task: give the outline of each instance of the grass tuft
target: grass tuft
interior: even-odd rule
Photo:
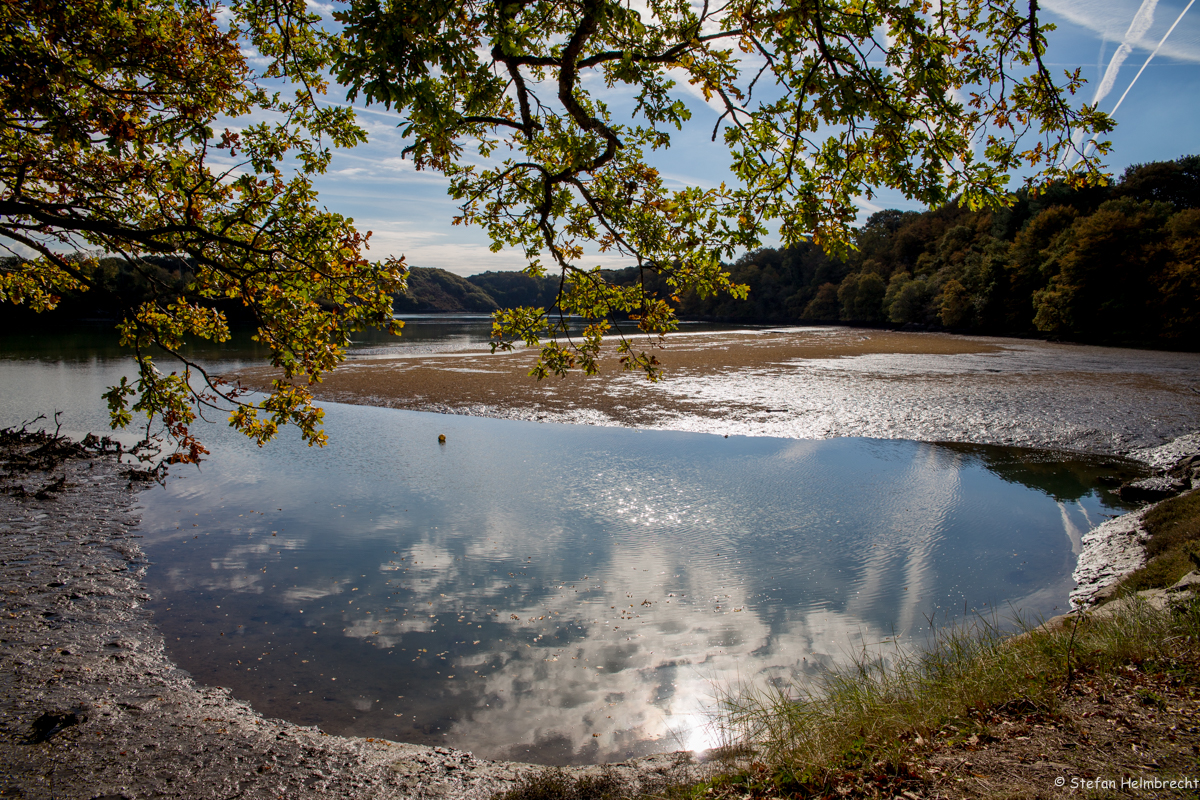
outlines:
[[[619,777],[610,769],[602,769],[598,775],[572,776],[560,769],[550,768],[524,778],[512,789],[497,796],[494,800],[630,800],[639,796],[636,785]]]
[[[1147,562],[1144,566],[1129,574],[1121,583],[1121,594],[1127,594],[1139,591],[1169,587],[1196,567],[1187,554],[1181,550],[1172,550],[1161,554]]]
[[[1071,619],[1052,628],[1025,625],[1023,634],[1010,638],[993,621],[981,619],[937,632],[926,650],[899,651],[880,657],[865,654],[849,667],[828,671],[813,683],[784,690],[730,693],[721,699],[730,725],[742,742],[752,742],[774,775],[808,787],[804,792],[793,786],[786,796],[814,796],[844,782],[847,773],[856,773],[856,779],[904,778],[926,742],[950,729],[959,737],[988,736],[986,721],[996,712],[1021,712],[1054,719],[1069,680],[1134,664],[1154,663],[1164,659],[1164,641],[1173,642],[1175,655],[1181,646],[1193,656],[1200,652],[1200,603],[1169,613],[1136,601],[1111,617]],[[1148,695],[1142,701],[1151,706],[1162,701]]]
[[[513,788],[493,796],[492,800],[643,800],[648,797],[663,800],[684,800],[703,797],[703,789],[692,769],[693,763],[688,757],[679,759],[674,766],[632,775],[623,775],[615,769],[606,765],[594,771],[573,775],[560,768],[547,768],[522,778]]]
[[[1146,513],[1142,524],[1150,536],[1146,544],[1147,564],[1123,578],[1121,585],[1122,592],[1126,594],[1138,591],[1169,587],[1200,564],[1200,491],[1193,491],[1161,502]]]

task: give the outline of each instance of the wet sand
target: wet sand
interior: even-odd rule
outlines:
[[[512,353],[477,352],[369,358],[347,361],[313,389],[320,400],[457,414],[529,420],[811,439],[854,436],[1044,447],[1103,453],[1126,453],[1165,442],[1196,429],[1200,414],[1200,355],[1069,345],[1009,339],[823,327],[671,335],[655,354],[667,369],[664,379],[653,384],[640,374],[621,372],[614,350],[602,361],[602,374],[590,379],[578,374],[538,382],[528,376],[536,352],[524,348]],[[252,368],[235,374],[247,386],[264,389],[276,375],[270,368]]]

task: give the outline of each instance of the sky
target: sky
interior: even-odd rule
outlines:
[[[1099,103],[1101,111],[1115,112],[1118,128],[1109,136],[1114,148],[1104,161],[1117,176],[1130,164],[1173,159],[1200,151],[1200,7],[1184,9],[1190,0],[1041,0],[1041,18],[1058,26],[1050,36],[1046,64],[1058,74],[1081,67],[1088,82],[1076,99]],[[400,116],[376,106],[363,107],[359,104],[359,122],[369,135],[368,144],[336,154],[329,171],[315,181],[323,205],[353,218],[358,229],[372,231],[369,258],[405,255],[409,266],[438,267],[464,276],[490,270],[522,269],[526,262],[519,251],[489,252],[487,236],[477,227],[454,226],[455,202],[446,195],[446,181],[437,174],[414,171],[411,162],[401,158],[403,141],[397,128]],[[692,125],[674,136],[673,146],[654,163],[669,181],[710,187],[728,179],[728,155],[723,146],[708,140],[717,115],[688,86],[679,90],[693,110]],[[879,208],[922,209],[898,193],[883,192],[864,205],[862,219]],[[580,265],[627,266],[625,258],[596,256]],[[1149,55],[1158,51],[1130,88]],[[1159,43],[1178,19],[1165,42]]]

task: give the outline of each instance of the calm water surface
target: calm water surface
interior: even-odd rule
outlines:
[[[153,565],[145,581],[171,656],[201,682],[227,686],[262,712],[334,732],[463,747],[480,755],[553,763],[600,761],[713,743],[706,715],[719,688],[739,683],[785,683],[892,639],[919,640],[930,619],[953,620],[975,611],[1049,616],[1064,606],[1080,534],[1118,510],[1101,481],[1134,470],[1128,462],[1015,449],[860,439],[817,441],[539,424],[329,404],[326,408],[330,447],[313,451],[287,437],[261,450],[218,425],[205,432],[214,456],[200,468],[175,469],[166,484],[142,493],[144,546]],[[0,424],[10,424],[49,404],[67,410],[67,429],[101,429],[99,391],[127,369],[118,354],[79,343],[41,344],[0,362]],[[260,355],[237,347],[201,356],[232,365]],[[426,347],[476,346],[441,342],[432,334]]]

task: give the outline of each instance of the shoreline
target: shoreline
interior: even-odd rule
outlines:
[[[0,684],[3,688],[3,723],[0,727],[0,789],[2,796],[71,798],[164,797],[460,798],[483,800],[543,767],[529,764],[487,761],[454,749],[325,734],[318,729],[264,717],[223,688],[200,686],[167,657],[162,634],[142,604],[147,599],[140,582],[148,564],[137,542],[136,485],[113,455],[75,450],[30,467],[25,458],[37,445],[8,443],[0,454],[10,472],[0,483],[0,572],[4,601],[0,606]],[[613,766],[627,776],[689,769],[687,754],[667,754]],[[571,774],[587,774],[596,767],[570,769]]]
[[[1152,503],[1139,509],[1126,513],[1102,523],[1082,536],[1082,549],[1072,576],[1077,586],[1070,592],[1070,603],[1073,608],[1088,608],[1108,599],[1123,578],[1146,564],[1146,543],[1150,537],[1143,525],[1144,516],[1158,503]],[[1190,433],[1160,446],[1136,451],[1130,456],[1147,464],[1158,473],[1173,467],[1185,458],[1200,455],[1200,433]],[[1190,488],[1185,488],[1179,495],[1200,489],[1200,481],[1193,479]]]
[[[72,798],[164,796],[191,797],[418,797],[486,799],[545,767],[537,765],[483,760],[453,749],[324,734],[320,730],[262,716],[225,689],[200,686],[168,659],[162,636],[142,604],[141,578],[148,564],[136,540],[136,487],[112,455],[78,451],[20,472],[12,462],[37,446],[28,444],[2,452],[11,473],[0,482],[0,564],[5,602],[0,608],[0,675],[4,675],[4,722],[0,739],[0,791],[19,789],[23,795]],[[700,775],[709,768],[675,752],[611,766],[627,778],[647,773]],[[1135,523],[1142,511],[1121,516],[1084,535],[1085,552],[1104,553],[1100,544],[1138,545]],[[1200,451],[1200,434],[1190,434],[1161,446],[1131,453],[1152,466],[1173,463],[1179,454]],[[1121,577],[1111,569],[1096,580],[1095,591]],[[566,769],[573,776],[596,773],[598,766]]]

